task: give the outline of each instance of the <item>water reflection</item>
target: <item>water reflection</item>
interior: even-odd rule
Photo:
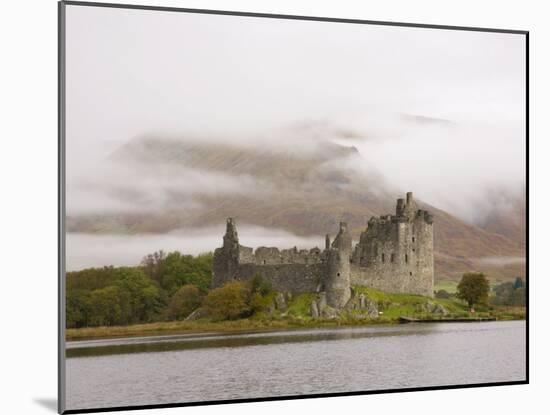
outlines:
[[[277,331],[278,332],[255,332],[240,334],[203,334],[163,336],[68,342],[66,353],[66,357],[81,357],[117,354],[140,353],[227,347],[240,347],[256,345],[264,345],[290,343],[329,341],[373,337],[413,335],[426,335],[439,329],[442,325],[413,324],[406,326],[397,326],[358,328],[339,328]]]

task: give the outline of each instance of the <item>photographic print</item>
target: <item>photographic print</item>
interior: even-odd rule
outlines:
[[[60,412],[336,395],[527,382],[527,71],[527,32],[236,13],[61,2],[60,7],[60,297]]]

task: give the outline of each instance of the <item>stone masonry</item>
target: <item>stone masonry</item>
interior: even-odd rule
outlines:
[[[227,219],[226,232],[223,238],[223,246],[214,251],[212,287],[218,287],[231,280],[249,280],[257,274],[272,284],[274,290],[281,292],[306,293],[325,292],[328,306],[336,308],[344,307],[351,297],[351,285],[359,285],[396,293],[406,293],[433,296],[434,263],[433,258],[433,217],[428,211],[418,209],[410,191],[405,199],[397,199],[396,214],[370,218],[366,229],[361,234],[359,242],[352,249],[352,239],[345,223],[341,221],[339,231],[332,244],[327,234],[324,251],[318,248],[306,250],[259,247],[256,250],[240,245],[235,222],[232,218]]]

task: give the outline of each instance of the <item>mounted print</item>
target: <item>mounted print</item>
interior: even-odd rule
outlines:
[[[60,290],[59,411],[67,413],[403,391],[528,383],[527,294],[527,83],[528,33],[522,31],[76,2],[59,2],[60,170]]]

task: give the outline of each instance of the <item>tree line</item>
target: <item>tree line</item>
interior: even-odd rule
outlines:
[[[176,251],[166,255],[162,250],[145,256],[138,266],[92,268],[67,273],[66,284],[66,319],[68,328],[123,325],[179,320],[185,319],[198,308],[212,319],[221,320],[244,318],[263,311],[269,311],[273,304],[274,295],[270,284],[259,275],[254,276],[248,283],[234,281],[210,291],[213,254],[209,253],[196,256],[184,255]],[[521,278],[494,286],[492,294],[487,277],[482,273],[465,273],[458,285],[456,294],[450,294],[443,290],[437,292],[436,297],[443,298],[455,297],[466,302],[470,308],[476,306],[502,305],[525,306],[525,284]]]
[[[166,255],[161,250],[144,257],[139,266],[131,267],[114,267],[92,268],[67,273],[66,318],[68,328],[123,325],[179,320],[184,319],[200,307],[212,320],[228,320],[248,317],[258,312],[267,310],[273,305],[273,292],[270,284],[259,275],[255,275],[249,282],[231,282],[221,287],[210,290],[213,254],[209,253],[196,256],[184,255],[176,251]]]
[[[144,257],[140,265],[133,267],[114,267],[92,268],[67,273],[66,284],[66,319],[68,328],[121,325],[144,323],[182,318],[192,311],[191,309],[200,303],[200,298],[207,293],[211,283],[212,253],[196,256],[184,255],[177,251],[166,254],[160,251]]]

